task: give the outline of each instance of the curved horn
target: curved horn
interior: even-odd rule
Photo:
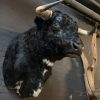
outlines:
[[[90,29],[90,31],[79,28],[78,29],[78,33],[84,35],[88,35],[92,34],[97,31],[98,25],[98,23],[95,23],[95,25],[91,31]]]
[[[58,4],[64,0],[61,0],[51,3],[40,6],[36,8],[36,13],[45,19],[47,19],[51,17],[52,15],[52,10],[47,10],[50,8]]]
[[[91,32],[90,31],[79,28],[78,29],[78,33],[82,35],[89,35]]]
[[[82,35],[90,35],[94,33],[95,32],[95,28],[94,28],[90,31],[79,28],[78,29],[78,33]]]

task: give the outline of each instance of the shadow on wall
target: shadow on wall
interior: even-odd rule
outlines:
[[[66,79],[65,77],[66,85],[66,89],[68,89],[68,91],[70,98],[69,96],[70,100],[87,100],[87,98],[86,94],[87,96],[84,83],[84,79],[83,75],[84,71],[82,65],[82,63],[80,57],[77,58],[68,58],[70,59],[69,63],[71,64],[70,68],[71,67],[69,72],[68,73],[67,75],[66,73]]]

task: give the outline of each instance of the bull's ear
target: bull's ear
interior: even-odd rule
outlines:
[[[38,29],[41,29],[42,28],[44,23],[45,23],[45,19],[44,21],[41,17],[36,16],[35,20],[34,21],[37,26]]]

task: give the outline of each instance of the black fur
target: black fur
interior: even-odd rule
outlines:
[[[50,19],[46,20],[46,21],[39,17],[36,17],[35,20],[36,26],[26,32],[19,35],[13,39],[8,47],[6,52],[4,61],[3,66],[3,74],[5,83],[8,88],[13,88],[16,86],[16,82],[20,81],[24,81],[23,82],[19,91],[21,96],[32,96],[33,90],[37,90],[37,89],[42,87],[47,79],[48,79],[51,74],[51,72],[52,68],[47,65],[44,62],[43,64],[43,59],[47,59],[51,61],[52,62],[54,62],[63,58],[69,56],[69,57],[73,57],[77,55],[80,55],[82,51],[83,44],[80,38],[77,33],[78,27],[77,23],[70,17],[68,15],[64,14],[59,11],[55,11]],[[48,71],[44,76],[42,74],[44,70],[45,69],[49,70]],[[41,87],[39,87],[39,83],[43,84],[42,85]]]

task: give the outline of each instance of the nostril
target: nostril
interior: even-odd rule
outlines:
[[[73,47],[76,51],[77,50],[80,48],[80,45],[75,43],[73,43]]]
[[[73,48],[76,50],[82,50],[83,51],[84,50],[84,46],[81,44],[73,43]]]

